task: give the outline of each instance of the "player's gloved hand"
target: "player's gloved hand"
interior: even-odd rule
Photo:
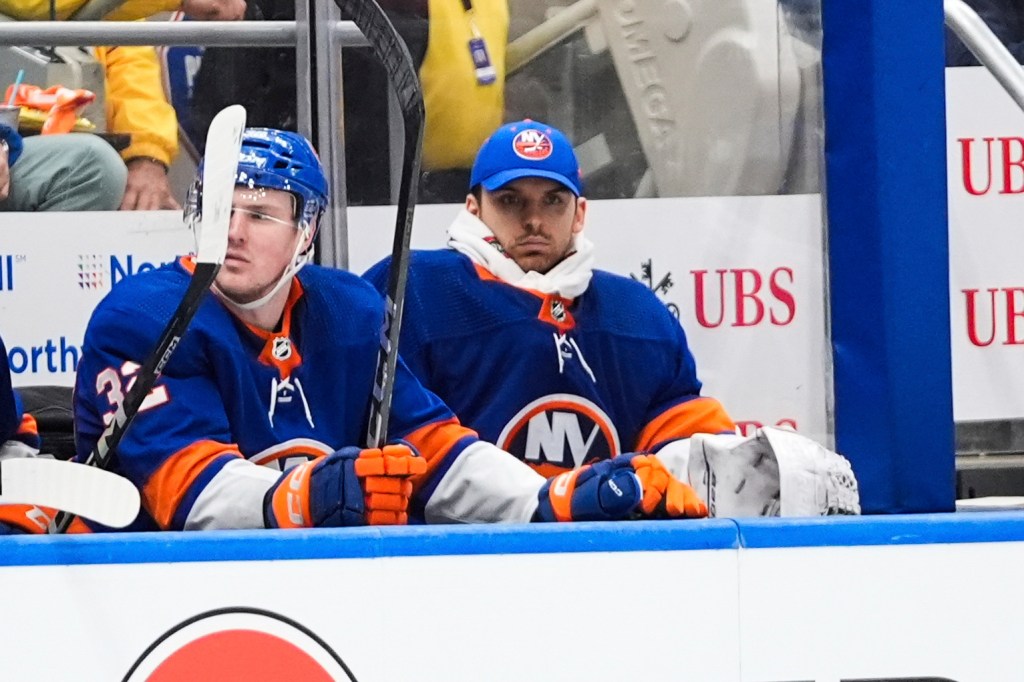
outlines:
[[[626,518],[636,509],[643,499],[642,484],[629,459],[615,458],[594,463],[573,471],[566,472],[546,481],[539,491],[539,505],[531,520],[544,522],[561,521],[587,521],[614,520]]]
[[[662,462],[653,455],[645,454],[623,454],[613,460],[627,460],[642,483],[643,491],[643,498],[637,510],[643,518],[702,518],[708,515],[707,506],[694,489],[689,485],[675,478]]]
[[[360,526],[365,525],[398,525],[407,523],[407,510],[412,491],[411,477],[426,472],[426,463],[408,444],[392,444],[380,449],[362,449],[350,446],[293,468],[284,473],[264,497],[264,522],[269,528]]]

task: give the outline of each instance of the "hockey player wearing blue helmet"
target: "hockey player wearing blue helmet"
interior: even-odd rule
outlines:
[[[323,170],[309,142],[295,133],[251,128],[244,133],[237,172],[227,256],[210,295],[206,297],[156,385],[117,448],[115,470],[137,484],[145,507],[133,529],[196,529],[404,524],[408,518],[429,522],[513,522],[620,518],[666,505],[674,492],[672,481],[626,462],[589,466],[554,484],[461,425],[444,403],[420,384],[399,359],[387,445],[382,449],[361,449],[370,404],[384,304],[372,286],[351,273],[310,264],[317,224],[329,200]],[[90,451],[189,283],[192,262],[186,259],[124,280],[99,304],[88,325],[75,394],[77,447],[81,457]],[[197,181],[185,212],[194,226],[203,185]],[[71,531],[95,529],[78,519]]]

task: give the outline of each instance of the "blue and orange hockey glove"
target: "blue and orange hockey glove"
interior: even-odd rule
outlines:
[[[544,522],[561,521],[602,521],[623,519],[630,516],[642,501],[643,497],[642,483],[628,459],[616,458],[598,462],[559,475],[546,481],[539,491],[539,504],[532,520]]]
[[[644,454],[623,454],[613,460],[627,460],[643,485],[643,498],[637,510],[642,518],[660,519],[665,518],[702,518],[708,515],[707,506],[694,489],[676,478],[672,474],[654,455]]]
[[[268,528],[323,527],[374,525],[401,525],[407,523],[407,511],[413,488],[411,478],[426,472],[426,462],[407,444],[392,444],[380,449],[362,449],[350,446],[290,469],[278,481],[266,494],[264,500],[264,522]]]

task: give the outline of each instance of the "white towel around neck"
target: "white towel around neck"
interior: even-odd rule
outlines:
[[[547,294],[556,294],[564,298],[573,299],[585,292],[591,279],[594,256],[594,245],[581,233],[575,235],[573,243],[574,251],[545,274],[534,271],[524,272],[514,260],[505,253],[489,228],[473,214],[463,208],[448,229],[448,246],[469,257],[474,263],[483,267],[503,281],[519,288],[532,290]]]

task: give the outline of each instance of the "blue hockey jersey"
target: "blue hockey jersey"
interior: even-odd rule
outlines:
[[[586,291],[575,300],[514,287],[455,250],[415,251],[411,257],[400,347],[402,356],[424,385],[444,400],[464,424],[548,477],[593,461],[635,451],[655,451],[668,442],[695,434],[732,432],[734,424],[716,399],[701,396],[695,365],[680,324],[648,289],[633,280],[596,270]],[[387,258],[364,275],[382,292],[386,286],[389,263]]]
[[[308,266],[295,278],[278,332],[270,333],[243,323],[212,294],[208,294],[155,386],[117,448],[114,469],[138,485],[147,515],[135,527],[188,528],[251,527],[262,525],[262,495],[284,468],[348,445],[364,444],[384,303],[371,286],[348,272]],[[95,310],[87,329],[74,397],[78,456],[84,458],[98,439],[189,284],[190,261],[184,260],[128,279],[116,286]],[[464,516],[455,485],[442,484],[459,458],[481,452],[475,434],[459,424],[447,407],[420,384],[399,360],[388,437],[407,439],[428,461],[429,473],[417,483],[416,511],[437,520],[526,520],[534,507],[537,483],[518,476],[519,489],[481,489],[481,494],[515,497],[517,502],[497,513],[499,518]]]

